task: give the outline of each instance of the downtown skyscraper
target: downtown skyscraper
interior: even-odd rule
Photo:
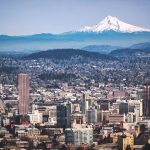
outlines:
[[[18,81],[19,97],[19,113],[20,115],[24,115],[28,113],[29,107],[29,78],[28,74],[22,74],[22,73],[18,75]]]
[[[146,83],[148,84],[145,84],[144,89],[144,95],[143,108],[143,113],[145,117],[150,117],[150,83]]]

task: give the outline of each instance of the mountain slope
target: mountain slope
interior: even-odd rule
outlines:
[[[57,60],[55,59],[62,60],[68,60],[68,59],[80,57],[80,58],[87,59],[87,58],[95,60],[95,59],[108,60],[115,60],[115,58],[111,56],[106,55],[94,52],[90,52],[82,50],[76,49],[54,49],[56,50],[51,50],[43,51],[35,53],[32,54],[27,56],[27,57],[24,58],[27,59],[32,59],[43,58],[47,58]]]

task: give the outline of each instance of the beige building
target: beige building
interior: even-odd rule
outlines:
[[[134,138],[132,134],[128,133],[123,133],[122,135],[118,137],[118,149],[121,150],[126,150],[126,148],[130,148],[132,150],[134,149]]]
[[[125,114],[119,115],[121,114],[111,114],[109,117],[109,123],[115,123],[113,124],[118,123],[125,122]]]
[[[49,117],[48,121],[50,125],[56,125],[57,123],[57,107],[55,106],[50,106],[49,109]]]
[[[38,110],[35,110],[32,114],[28,114],[30,119],[30,123],[33,124],[42,123],[43,121],[43,114],[38,112]]]
[[[122,135],[122,132],[114,132],[116,133],[111,133],[110,136],[112,139],[112,143],[117,143],[118,141],[118,137]]]

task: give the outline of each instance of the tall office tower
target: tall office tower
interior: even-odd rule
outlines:
[[[86,112],[86,117],[87,123],[90,123],[88,124],[93,123],[97,123],[97,110],[94,108],[90,107]]]
[[[27,113],[29,109],[29,78],[28,74],[21,74],[23,73],[19,74],[18,78],[18,82],[19,96],[19,114],[21,115],[23,115],[27,114]]]
[[[143,107],[143,112],[144,116],[149,117],[150,117],[150,82],[149,84],[145,84],[144,89],[144,94]]]
[[[83,97],[82,106],[82,113],[85,114],[86,113],[86,109],[87,111],[89,106],[88,93],[83,93]]]
[[[71,103],[65,103],[63,104],[57,105],[57,127],[60,128],[70,128],[71,126]]]

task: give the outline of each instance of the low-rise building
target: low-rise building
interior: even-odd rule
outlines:
[[[30,123],[33,124],[42,123],[43,121],[43,114],[38,112],[38,110],[35,110],[32,114],[28,114],[30,119]]]
[[[125,122],[125,114],[122,115],[118,114],[111,114],[109,117],[109,123],[118,123]]]

